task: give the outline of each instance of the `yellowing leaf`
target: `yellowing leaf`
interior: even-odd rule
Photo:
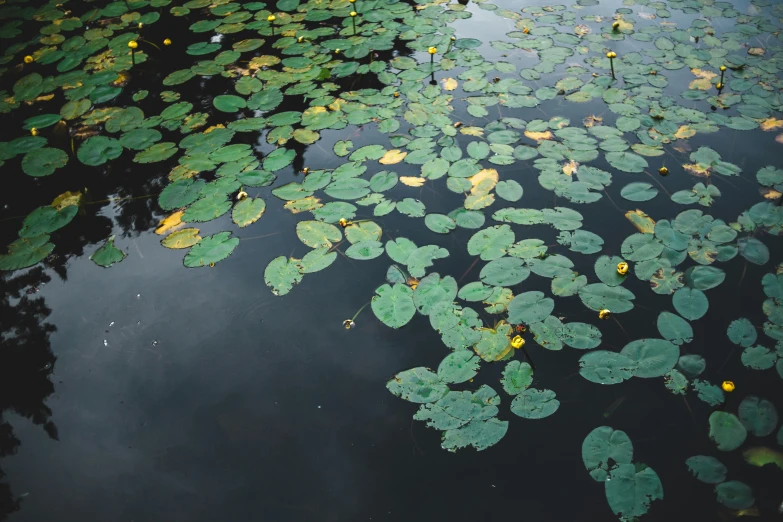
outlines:
[[[712,88],[712,84],[710,79],[706,78],[700,78],[691,81],[689,85],[689,89],[694,90],[708,90]]]
[[[625,20],[621,19],[617,20],[619,24],[618,30],[623,31],[630,31],[634,28],[633,24]]]
[[[387,151],[384,155],[378,162],[385,165],[391,165],[396,164],[402,161],[406,157],[408,153],[397,149]]]
[[[51,204],[51,208],[52,207],[59,211],[68,206],[81,206],[83,197],[83,194],[80,192],[74,192],[66,191],[55,198]]]
[[[342,106],[347,103],[346,100],[345,100],[338,98],[335,101],[328,105],[329,109],[333,110],[334,111],[341,110]]]
[[[217,124],[210,127],[205,130],[204,133],[205,134],[212,132],[213,130],[225,128],[225,125],[221,124]]]
[[[161,243],[164,247],[172,249],[179,249],[191,247],[197,243],[202,239],[199,235],[199,229],[195,228],[186,228],[181,230],[174,232],[163,239]]]
[[[626,212],[625,216],[640,232],[645,233],[653,234],[655,227],[655,221],[645,213],[639,209]]]
[[[467,135],[478,137],[483,136],[484,132],[483,128],[479,127],[463,127],[460,129],[460,133]]]
[[[296,200],[288,201],[284,206],[284,208],[292,212],[294,215],[302,212],[314,210],[323,206],[319,198],[312,196],[301,198]]]
[[[472,184],[471,194],[480,195],[489,193],[495,186],[498,183],[499,177],[497,170],[493,169],[483,169],[471,177],[469,179]]]
[[[676,139],[686,139],[691,137],[695,135],[697,131],[686,125],[680,126],[675,135]]]
[[[779,134],[781,135],[776,136],[775,141],[779,143],[783,144],[783,134]]]
[[[783,194],[780,192],[776,190],[769,188],[764,188],[761,192],[764,198],[767,199],[772,200],[779,199]]]
[[[493,204],[495,200],[494,194],[490,193],[486,193],[482,194],[473,194],[468,196],[465,201],[464,206],[467,210],[479,210],[487,207]]]
[[[548,129],[547,131],[539,132],[529,131],[525,131],[525,136],[529,138],[537,141],[544,140],[549,140],[553,139],[553,134]]]
[[[748,49],[748,54],[756,56],[760,56],[765,54],[765,52],[766,52],[764,48],[757,47],[753,47]]]
[[[602,121],[602,117],[597,116],[593,115],[589,115],[583,120],[583,124],[586,128],[590,128],[596,125],[601,125],[603,120]]]
[[[576,174],[579,164],[579,163],[573,160],[571,160],[562,167],[563,172],[567,175],[572,176],[575,172]]]
[[[717,75],[715,72],[707,70],[703,70],[696,68],[691,69],[691,71],[694,75],[700,78],[710,79],[716,77]]]
[[[703,167],[699,164],[684,164],[683,167],[685,170],[696,176],[703,177],[709,177],[711,168],[707,167]]]
[[[407,176],[400,176],[399,181],[405,185],[413,187],[419,187],[423,185],[426,179],[421,177]]]
[[[177,211],[168,216],[161,221],[158,227],[155,231],[156,234],[162,235],[180,225],[181,223],[181,218],[185,211]]]
[[[760,127],[763,131],[771,131],[783,127],[783,120],[774,118],[775,117],[771,117],[761,122]]]
[[[456,89],[458,85],[458,81],[452,78],[445,78],[440,81],[444,84],[443,85],[444,90],[448,91],[452,91]]]

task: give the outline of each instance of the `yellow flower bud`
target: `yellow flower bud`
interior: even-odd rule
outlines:
[[[629,267],[628,263],[624,262],[621,262],[617,264],[617,273],[621,275],[625,275],[628,271]]]
[[[612,28],[614,29],[618,29],[620,26],[620,22],[618,21],[614,21],[612,24]]]
[[[32,56],[30,55],[25,55],[23,59],[24,63],[28,64],[33,62],[34,60]]]
[[[395,91],[393,94],[394,97],[397,98],[400,96],[400,93]]]
[[[525,343],[525,341],[521,336],[517,335],[512,339],[510,343],[512,347],[516,349],[520,349]]]
[[[340,218],[340,219],[338,222],[339,225],[344,228],[352,224],[350,221],[344,218]]]
[[[720,67],[720,71],[723,72],[727,69],[725,65],[721,65]]]
[[[601,310],[600,310],[598,315],[600,319],[605,320],[610,318],[611,314],[611,312],[607,309],[603,309]]]
[[[348,330],[354,327],[355,326],[355,322],[354,321],[350,319],[347,319],[343,321],[343,325],[346,330]]]
[[[616,53],[612,51],[608,52],[607,51],[606,57],[610,59],[616,58]]]
[[[137,29],[142,29],[144,24],[141,22],[139,22],[137,27],[139,28]]]
[[[428,53],[431,55],[433,55],[437,53],[437,48],[435,47],[429,47],[428,49]]]
[[[336,54],[338,54],[342,51],[338,48],[334,50],[335,55]]]
[[[664,167],[661,167],[659,170],[659,174],[662,176],[664,176],[668,175],[668,168]]]
[[[132,40],[128,42],[127,46],[131,49],[136,49],[138,46],[138,42],[134,40]]]
[[[731,381],[724,381],[721,386],[724,391],[729,393],[734,391],[735,389],[735,384]]]
[[[267,18],[268,21],[270,22],[274,22],[276,19],[275,15],[270,14]]]
[[[351,17],[356,17],[358,13],[355,11],[351,11],[350,14]]]
[[[528,27],[524,27],[523,29],[523,33],[525,34],[529,34],[530,33],[530,29]]]
[[[171,39],[167,38],[165,40],[164,38],[163,44],[167,46],[172,44],[172,43]]]
[[[32,136],[37,136],[38,134],[38,132],[37,128],[34,127],[30,129],[30,132]]]
[[[718,83],[717,85],[716,83],[716,87],[719,91],[720,90],[723,88],[723,84],[722,83]]]

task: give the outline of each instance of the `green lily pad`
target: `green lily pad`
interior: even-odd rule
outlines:
[[[539,419],[547,417],[555,413],[559,407],[560,403],[556,398],[556,394],[550,390],[539,390],[532,388],[528,388],[516,396],[512,402],[510,408],[512,413],[526,419]]]
[[[711,456],[697,455],[687,459],[686,462],[690,472],[699,480],[705,483],[712,484],[718,484],[726,480],[727,472],[727,468],[717,459]]]
[[[264,278],[266,285],[271,287],[273,295],[282,296],[288,293],[292,290],[293,286],[301,282],[303,276],[298,265],[292,260],[287,259],[285,256],[279,256],[271,261],[264,270]]]
[[[525,390],[532,384],[533,378],[533,370],[529,363],[514,360],[507,363],[503,371],[501,382],[504,390],[510,395],[517,395]]]
[[[24,238],[31,239],[45,234],[49,234],[65,226],[72,221],[79,209],[77,205],[70,205],[58,210],[50,206],[39,207],[25,217],[22,228],[19,231],[19,237]]]
[[[396,284],[392,286],[385,284],[375,290],[377,295],[372,298],[371,307],[376,317],[389,327],[394,328],[400,328],[409,322],[415,314],[416,310],[413,298],[413,290],[404,284]]]
[[[738,410],[739,419],[748,431],[757,436],[762,437],[770,434],[776,429],[778,421],[778,416],[777,411],[773,403],[768,400],[759,398],[753,395],[749,395],[740,404]]]
[[[733,414],[721,411],[713,411],[709,418],[709,424],[710,428],[709,433],[710,438],[716,443],[718,449],[722,451],[731,451],[741,446],[747,437],[747,433],[746,429],[737,417]]]
[[[617,464],[630,464],[633,457],[633,445],[626,433],[620,430],[615,430],[608,426],[600,426],[591,431],[585,438],[582,444],[582,461],[593,479],[599,482],[606,482],[610,469]]]
[[[448,386],[441,381],[436,374],[425,368],[420,367],[400,372],[388,381],[386,386],[389,391],[396,396],[408,401],[420,404],[432,403],[437,401],[446,395],[449,391]]]
[[[239,244],[239,238],[232,238],[230,232],[224,231],[204,238],[192,247],[184,259],[184,266],[191,268],[207,266],[212,266],[216,263],[228,257]]]
[[[49,242],[49,235],[42,235],[30,238],[20,238],[13,242],[8,247],[8,253],[0,256],[0,270],[10,271],[33,266],[45,258],[51,253],[55,246],[54,244]]]
[[[248,226],[258,220],[263,214],[266,208],[266,203],[260,197],[256,198],[252,198],[246,197],[235,204],[232,211],[232,221],[241,228]]]
[[[53,174],[55,170],[65,165],[68,161],[68,157],[67,153],[59,149],[46,147],[25,153],[21,163],[22,171],[26,174],[33,177],[41,177]]]
[[[112,236],[98,249],[90,256],[90,259],[99,266],[106,268],[120,262],[128,255],[114,246],[114,237]]]
[[[633,359],[623,354],[604,350],[598,350],[587,353],[580,358],[580,374],[589,381],[599,384],[616,384],[632,377],[636,370],[636,364]]]
[[[605,482],[605,491],[608,503],[613,512],[624,521],[632,521],[647,513],[650,505],[654,500],[663,500],[663,487],[657,474],[650,468],[644,465],[627,463],[629,464],[619,464],[610,471],[610,476]]]

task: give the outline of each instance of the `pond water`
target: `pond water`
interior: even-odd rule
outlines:
[[[0,305],[0,520],[63,520],[535,520],[779,520],[783,493],[783,431],[778,422],[783,374],[783,229],[782,4],[773,2],[631,1],[417,3],[391,0],[257,2],[132,0],[68,3],[17,1],[0,5],[2,53],[0,155],[2,178]]]

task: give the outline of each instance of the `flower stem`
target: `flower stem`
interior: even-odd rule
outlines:
[[[360,308],[352,318],[351,320],[354,321],[363,310],[366,306],[370,304],[370,302],[367,302]]]

